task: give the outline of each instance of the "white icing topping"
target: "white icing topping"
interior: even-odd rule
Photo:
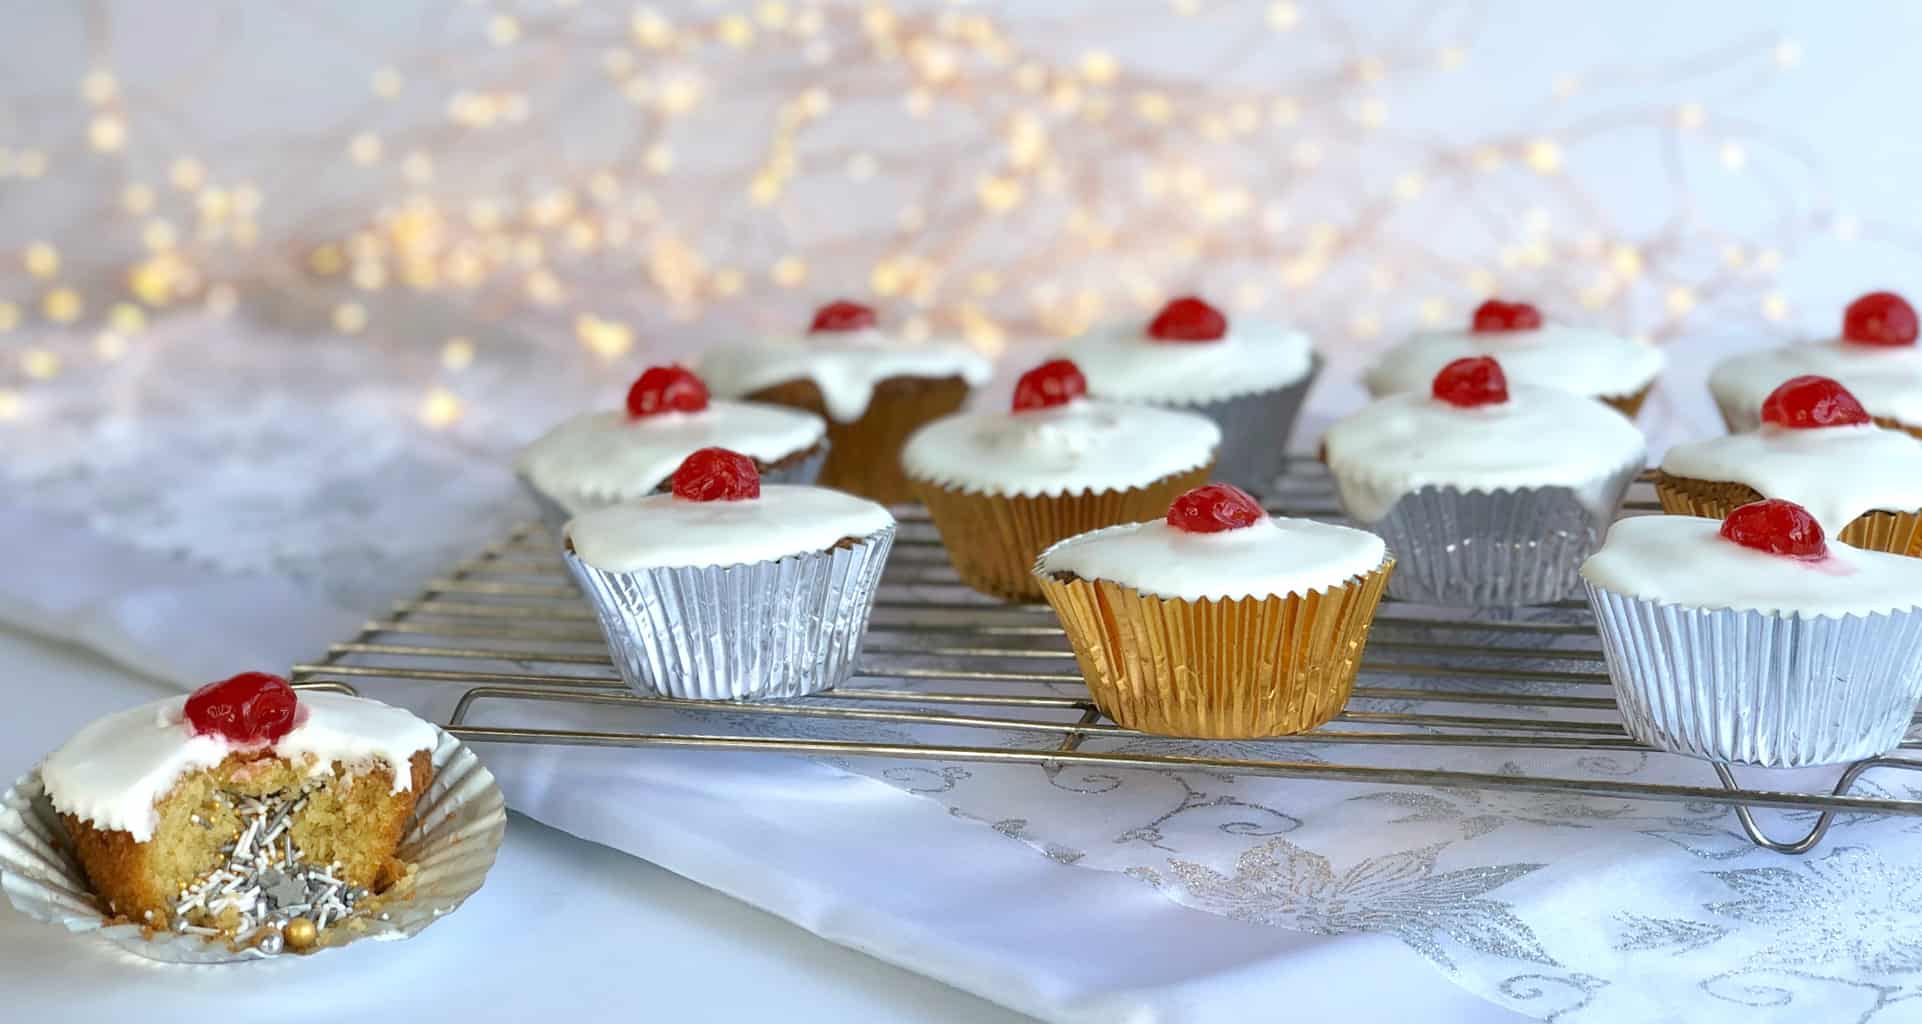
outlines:
[[[1632,395],[1651,383],[1666,362],[1664,353],[1652,345],[1599,330],[1549,323],[1536,330],[1505,332],[1454,331],[1419,333],[1390,348],[1364,376],[1365,384],[1375,397],[1402,392],[1429,393],[1436,372],[1458,358],[1490,355],[1499,361],[1511,388],[1518,384],[1559,389],[1593,397],[1617,398]]]
[[[1311,368],[1312,347],[1306,334],[1271,322],[1235,319],[1221,340],[1198,342],[1163,342],[1148,337],[1140,324],[1114,325],[1082,336],[1064,352],[1082,370],[1092,395],[1110,399],[1168,404],[1199,404],[1289,386],[1304,377]]]
[[[1641,516],[1615,522],[1602,547],[1585,562],[1581,575],[1595,585],[1620,594],[1684,607],[1762,611],[1772,614],[1835,617],[1884,613],[1922,606],[1922,559],[1854,548],[1831,540],[1826,559],[1804,560],[1761,552],[1721,538],[1719,521],[1691,516]]]
[[[763,484],[759,498],[734,501],[694,502],[663,494],[591,511],[574,518],[565,528],[575,554],[588,565],[609,572],[628,572],[647,568],[719,566],[750,564],[829,549],[844,538],[862,538],[891,527],[895,520],[884,507],[868,500],[825,488]]]
[[[215,767],[232,752],[253,749],[213,734],[196,735],[185,717],[186,697],[175,697],[112,714],[88,724],[45,760],[41,770],[50,800],[58,810],[92,822],[99,829],[128,831],[136,842],[149,842],[159,821],[155,806],[184,774]],[[371,700],[324,692],[300,692],[298,699],[302,714],[294,729],[271,746],[275,754],[299,765],[306,756],[310,775],[327,774],[336,760],[350,769],[378,763],[392,770],[395,793],[412,787],[410,759],[418,751],[434,749],[438,740],[434,727],[405,711]]]
[[[812,380],[819,389],[829,415],[838,422],[854,422],[865,413],[876,385],[891,377],[962,378],[972,387],[981,387],[990,378],[991,364],[986,358],[966,346],[945,344],[913,346],[896,342],[872,329],[852,332],[827,332],[796,340],[770,340],[716,348],[701,356],[699,372],[714,394],[736,398],[769,386],[797,380]]]
[[[1103,528],[1061,541],[1040,554],[1037,573],[1068,572],[1085,579],[1107,580],[1162,597],[1194,600],[1295,595],[1332,588],[1380,567],[1386,553],[1383,541],[1370,532],[1305,519],[1274,517],[1248,527],[1212,533],[1186,533],[1161,520]]]
[[[1609,479],[1631,465],[1639,467],[1647,457],[1643,436],[1624,416],[1599,402],[1557,390],[1515,385],[1511,379],[1508,402],[1465,408],[1454,406],[1422,393],[1405,393],[1378,400],[1332,426],[1324,439],[1326,458],[1345,509],[1362,522],[1379,521],[1400,497],[1429,486],[1484,492],[1555,486],[1571,488],[1597,515],[1609,513]]]
[[[1131,489],[1208,464],[1220,443],[1221,431],[1213,421],[1198,413],[1078,398],[1064,405],[1020,412],[976,412],[955,414],[927,424],[911,437],[902,452],[902,465],[909,477],[971,492],[1030,496]]]
[[[1719,362],[1710,373],[1709,385],[1725,417],[1736,431],[1754,429],[1760,422],[1760,406],[1770,393],[1792,377],[1814,374],[1836,379],[1854,395],[1871,415],[1922,427],[1922,347],[1862,345],[1833,340],[1792,345],[1737,355]]]
[[[572,507],[571,498],[598,503],[651,494],[695,450],[716,446],[728,448],[767,465],[817,445],[825,437],[826,425],[820,418],[802,411],[761,403],[714,401],[704,411],[633,418],[623,410],[588,413],[570,419],[535,441],[520,456],[516,468],[542,491]]]
[[[1866,425],[1794,430],[1766,423],[1758,432],[1732,435],[1671,447],[1660,466],[1669,475],[1705,480],[1745,484],[1767,497],[1785,499],[1806,507],[1832,537],[1863,512],[1874,510],[1914,512],[1922,508],[1922,441],[1904,433]]]

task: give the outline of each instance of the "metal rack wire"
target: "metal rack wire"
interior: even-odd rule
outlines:
[[[1213,756],[1197,753],[1085,748],[1144,737],[1104,720],[1087,695],[1062,633],[1046,606],[1006,605],[978,596],[958,582],[923,511],[906,507],[858,672],[849,685],[812,698],[778,703],[708,703],[635,695],[621,684],[590,611],[560,565],[553,540],[538,523],[519,526],[312,663],[293,667],[297,684],[345,688],[350,682],[460,688],[443,724],[463,741],[768,751],[807,755],[1146,769],[1185,769],[1379,784],[1472,788],[1729,805],[1751,842],[1782,853],[1803,853],[1819,844],[1838,813],[1922,815],[1922,800],[1847,795],[1870,768],[1922,770],[1922,761],[1892,755],[1856,763],[1825,793],[1746,786],[1727,768],[1698,763],[1705,785],[1369,764],[1370,752],[1394,749],[1648,752],[1620,726],[1591,618],[1578,601],[1491,618],[1389,600],[1376,619],[1353,702],[1334,723],[1286,742],[1342,750],[1362,763]],[[1340,519],[1329,480],[1317,463],[1294,465],[1271,507],[1284,514]],[[666,711],[645,730],[591,730],[538,723],[553,706]],[[1752,812],[1759,808],[1820,812],[1804,834],[1783,841],[1768,836]],[[1655,510],[1644,486],[1630,494],[1629,514]],[[476,724],[482,707],[515,725]],[[838,735],[818,735],[824,722]]]

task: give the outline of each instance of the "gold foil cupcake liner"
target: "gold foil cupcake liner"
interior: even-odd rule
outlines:
[[[1395,561],[1386,557],[1378,568],[1332,587],[1303,594],[1229,600],[1188,600],[1155,596],[1106,580],[1035,574],[1043,594],[1059,616],[1097,708],[1120,726],[1147,733],[1188,738],[1245,739],[1296,734],[1313,730],[1338,716],[1352,693],[1372,621]]]
[[[1664,513],[1694,516],[1721,520],[1739,506],[1763,499],[1761,493],[1745,484],[1674,476],[1658,471],[1654,486]],[[1866,513],[1847,523],[1837,539],[1854,547],[1922,558],[1922,510],[1911,512],[1892,512],[1875,510]]]
[[[838,422],[828,412],[818,387],[809,380],[790,381],[753,392],[744,398],[807,410],[827,421],[829,452],[818,479],[819,485],[842,490],[884,504],[902,504],[915,500],[914,490],[900,466],[900,453],[908,437],[923,425],[959,410],[971,391],[966,381],[959,376],[942,378],[892,377],[879,382],[863,415],[852,422]]]
[[[1631,420],[1636,418],[1644,404],[1653,386],[1652,381],[1633,393],[1617,396],[1597,396],[1598,400],[1615,409]]]
[[[1214,463],[1209,463],[1129,489],[1076,492],[1058,495],[1004,495],[973,492],[922,480],[913,480],[917,495],[927,508],[957,573],[966,584],[981,592],[1010,601],[1038,602],[1044,597],[1032,570],[1039,553],[1060,540],[1104,527],[1162,518],[1175,498],[1210,479]]]
[[[409,878],[371,904],[375,912],[356,914],[321,931],[319,944],[303,954],[286,948],[278,932],[263,930],[248,942],[147,928],[105,915],[73,851],[65,828],[47,796],[37,767],[0,797],[0,886],[10,903],[26,916],[61,926],[71,933],[92,934],[143,959],[176,964],[221,964],[315,953],[364,940],[408,939],[457,908],[482,885],[497,856],[507,826],[504,799],[495,780],[471,749],[442,730],[432,757],[435,777],[420,798],[398,848],[398,858],[417,867]]]

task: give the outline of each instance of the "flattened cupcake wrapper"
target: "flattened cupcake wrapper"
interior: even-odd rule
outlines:
[[[1798,767],[1848,762],[1885,753],[1902,742],[1922,692],[1922,610],[1838,618],[1771,615],[1763,612],[1683,607],[1625,595],[1586,583],[1625,726],[1636,739],[1665,750],[1718,762],[1773,767]]]
[[[1395,599],[1430,604],[1473,607],[1517,607],[1550,603],[1580,592],[1579,566],[1596,547],[1627,490],[1642,468],[1639,461],[1614,471],[1602,484],[1603,508],[1591,509],[1567,486],[1491,491],[1463,491],[1453,487],[1428,487],[1401,495],[1380,520],[1358,524],[1382,537],[1400,565],[1387,588]]]
[[[839,685],[851,677],[896,527],[890,527],[832,549],[744,565],[662,568],[613,573],[590,566],[569,551],[563,554],[569,569],[593,605],[622,679],[638,692],[691,700],[748,700],[798,697]]]
[[[761,481],[768,484],[809,485],[814,484],[830,451],[828,443],[824,440],[818,443],[818,450],[786,466],[775,466],[761,471]],[[524,475],[516,475],[522,487],[535,503],[542,521],[557,539],[568,521],[579,512],[569,512],[568,506],[545,492]],[[602,497],[576,496],[570,502],[575,509],[583,511],[618,504],[622,499]]]
[[[1662,473],[1657,475],[1654,486],[1664,513],[1693,516],[1721,520],[1742,504],[1759,499],[1745,496],[1759,493],[1746,485],[1731,482],[1695,481]],[[1878,511],[1866,512],[1848,523],[1836,538],[1854,547],[1922,558],[1922,510],[1911,512]]]
[[[1211,478],[1213,462],[1136,487],[1120,490],[1083,491],[1057,495],[1002,495],[971,492],[924,480],[912,481],[939,532],[948,557],[964,583],[981,592],[1007,600],[1037,602],[1043,594],[1032,570],[1039,553],[1060,540],[1104,527],[1164,517],[1174,498]]]
[[[1155,596],[1106,580],[1035,575],[1044,594],[1060,618],[1096,706],[1119,725],[1146,733],[1193,738],[1243,739],[1296,734],[1318,728],[1338,715],[1352,693],[1372,619],[1396,563],[1387,557],[1377,569],[1324,590],[1295,595],[1196,601]]]
[[[390,941],[409,938],[458,907],[480,888],[497,855],[506,827],[504,799],[493,777],[468,747],[442,730],[432,757],[435,778],[420,798],[397,855],[417,867],[406,893],[390,892],[374,904],[370,914],[357,914],[322,931],[313,953],[363,940]],[[157,930],[110,920],[101,909],[84,872],[72,853],[66,831],[48,798],[37,766],[0,797],[0,885],[12,905],[28,917],[60,925],[71,933],[91,933],[139,957],[169,964],[215,964],[304,955],[285,948],[277,933],[263,929],[254,944],[233,947],[224,936],[208,937]]]
[[[1259,496],[1271,494],[1288,461],[1287,443],[1307,395],[1322,368],[1323,360],[1316,354],[1306,375],[1292,384],[1213,402],[1192,404],[1167,403],[1169,407],[1200,413],[1217,422],[1224,437],[1217,455],[1213,479],[1227,482]]]

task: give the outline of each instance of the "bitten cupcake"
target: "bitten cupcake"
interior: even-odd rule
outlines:
[[[555,531],[576,513],[661,491],[683,459],[696,449],[723,446],[752,458],[760,475],[769,482],[805,484],[813,482],[827,453],[826,424],[816,415],[774,405],[712,400],[702,379],[678,366],[654,366],[645,371],[629,389],[625,409],[585,413],[568,420],[530,444],[517,461],[517,474],[542,510],[543,517]]]
[[[1876,292],[1860,297],[1846,308],[1839,339],[1802,343],[1734,356],[1717,363],[1709,376],[1709,387],[1730,431],[1748,431],[1758,426],[1762,401],[1783,381],[1799,376],[1818,375],[1834,379],[1851,391],[1878,424],[1922,436],[1922,351],[1916,347],[1918,332],[1916,312],[1904,298],[1891,292]]]
[[[1211,484],[1180,495],[1161,519],[1106,528],[1064,540],[1040,554],[1032,573],[1059,616],[1098,709],[1121,726],[1158,735],[1238,740],[1311,731],[1338,715],[1351,694],[1373,617],[1394,564],[1381,538],[1364,531],[1302,519],[1268,517],[1252,497],[1229,484]]]
[[[1577,590],[1579,566],[1603,533],[1647,456],[1643,436],[1622,414],[1602,403],[1560,390],[1509,384],[1499,361],[1485,356],[1455,360],[1435,375],[1428,393],[1403,393],[1380,399],[1336,424],[1324,438],[1324,457],[1334,477],[1340,504],[1360,525],[1383,536],[1401,564],[1388,587],[1391,597],[1436,604],[1509,607],[1551,602]]]
[[[826,488],[761,484],[751,458],[712,447],[690,454],[672,476],[672,491],[578,515],[565,528],[564,553],[570,571],[592,602],[622,678],[638,691],[685,699],[724,700],[795,697],[841,684],[852,674],[883,567],[895,534],[895,519],[879,504]]]
[[[1085,373],[1091,397],[1192,410],[1212,418],[1224,432],[1214,477],[1258,494],[1267,492],[1286,467],[1288,437],[1320,364],[1305,333],[1268,322],[1230,318],[1202,299],[1190,296],[1170,301],[1144,326],[1111,327],[1085,335],[1070,346],[1066,354]]]
[[[1903,432],[1879,428],[1852,394],[1831,378],[1804,375],[1780,385],[1762,404],[1759,430],[1674,446],[1664,457],[1654,485],[1665,511],[1721,519],[1734,509],[1766,497],[1784,499],[1804,506],[1828,534],[1856,547],[1907,555],[1922,555],[1922,441]]]
[[[1634,517],[1618,522],[1582,570],[1624,722],[1634,738],[1665,750],[1726,763],[1789,767],[1839,763],[1882,754],[1902,743],[1922,689],[1922,561],[1826,541],[1822,528],[1804,508],[1773,498],[1736,509],[1722,522],[1687,516]]]
[[[1632,419],[1639,411],[1652,384],[1666,362],[1663,352],[1651,345],[1597,329],[1547,322],[1533,305],[1489,299],[1475,310],[1469,330],[1419,333],[1386,351],[1363,379],[1373,396],[1425,391],[1441,367],[1460,358],[1486,356],[1498,359],[1514,385],[1555,389],[1601,400]]]
[[[912,500],[912,492],[900,470],[901,445],[917,427],[960,409],[972,389],[986,384],[992,367],[984,357],[962,345],[905,343],[880,331],[872,308],[840,300],[818,310],[806,338],[761,341],[716,349],[702,358],[700,368],[718,394],[799,408],[826,418],[830,451],[818,477],[821,484],[890,504]]]
[[[903,451],[903,465],[919,499],[925,503],[961,580],[984,593],[1012,600],[1040,600],[1041,593],[1031,571],[1036,555],[1048,545],[1078,533],[1158,515],[1175,496],[1207,479],[1222,438],[1216,423],[1197,413],[1101,401],[1085,397],[1086,381],[1073,362],[1057,359],[1023,375],[1015,389],[1012,412],[972,412],[943,418],[917,431]]]

